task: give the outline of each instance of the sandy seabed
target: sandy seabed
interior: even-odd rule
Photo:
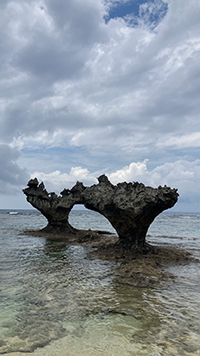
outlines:
[[[178,348],[170,341],[163,342],[163,334],[157,335],[157,344],[143,343],[135,342],[128,340],[128,338],[122,337],[117,331],[114,335],[102,322],[102,325],[96,325],[96,330],[93,324],[88,327],[86,331],[87,335],[83,338],[75,337],[71,335],[52,342],[44,348],[39,348],[32,352],[16,352],[3,354],[6,356],[30,356],[30,354],[34,356],[123,356],[180,356]],[[188,356],[200,356],[200,350],[193,350],[184,351],[181,355]],[[194,343],[199,343],[195,335],[190,335]]]
[[[141,328],[136,319],[133,324],[129,324],[130,334],[127,333],[128,315],[116,314],[111,317],[108,315],[103,315],[102,320],[94,315],[88,318],[82,327],[78,328],[67,322],[64,326],[68,332],[66,336],[56,340],[52,340],[49,344],[43,347],[39,346],[32,352],[26,352],[26,347],[24,344],[23,348],[24,352],[14,352],[4,353],[5,356],[28,356],[31,354],[34,356],[128,356],[181,356],[177,344],[168,339],[165,334],[167,329],[161,329],[156,336],[156,343],[151,343],[137,339],[137,331]],[[44,238],[50,241],[52,245],[58,246],[60,244],[85,246],[88,250],[88,258],[96,259],[94,258],[117,262],[112,271],[114,277],[122,284],[138,287],[155,287],[161,283],[175,283],[176,277],[166,271],[167,266],[172,265],[186,264],[195,260],[185,251],[177,248],[165,246],[151,246],[147,244],[145,248],[145,254],[134,249],[130,250],[125,248],[120,244],[117,236],[91,230],[85,231],[81,230],[76,234],[66,236],[65,234],[50,234],[40,231],[25,231],[25,234]],[[198,349],[199,341],[196,334],[191,331],[187,336],[189,345],[196,345],[195,349],[190,348],[184,351],[184,356],[200,356],[200,350]],[[17,336],[11,339],[13,346],[19,345],[19,350],[21,341]],[[30,350],[28,346],[27,344],[27,350]],[[123,327],[125,331],[123,334]]]

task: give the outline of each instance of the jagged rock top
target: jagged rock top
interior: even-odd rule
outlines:
[[[37,187],[39,183],[37,179],[38,178],[33,178],[35,179],[31,179],[28,183],[29,184],[27,184],[29,188],[37,188]],[[41,184],[45,185],[42,183],[41,183]]]

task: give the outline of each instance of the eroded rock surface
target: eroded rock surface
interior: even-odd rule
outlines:
[[[35,179],[31,179],[28,183],[28,188],[23,190],[24,194],[27,196],[27,200],[32,206],[40,211],[48,220],[48,224],[46,228],[45,227],[46,232],[54,232],[63,231],[67,233],[72,234],[76,232],[76,229],[72,227],[69,223],[68,218],[69,218],[69,214],[74,205],[77,204],[78,199],[75,193],[75,186],[74,189],[74,194],[69,192],[66,188],[61,194],[61,196],[58,196],[54,193],[49,193],[47,192],[43,183],[43,181],[40,185],[36,177]]]
[[[127,248],[135,248],[142,249],[145,245],[145,239],[148,228],[155,218],[161,212],[174,206],[177,201],[178,197],[177,189],[172,189],[166,186],[156,188],[148,187],[141,183],[128,183],[124,182],[113,185],[104,174],[98,178],[99,183],[86,188],[82,183],[78,182],[71,190],[65,189],[61,192],[61,196],[58,196],[54,193],[48,193],[45,188],[43,183],[39,184],[37,178],[28,182],[28,188],[24,189],[23,191],[27,197],[27,201],[34,207],[38,209],[48,220],[47,231],[54,231],[59,229],[68,233],[76,233],[77,230],[72,227],[68,221],[68,217],[71,210],[75,204],[83,204],[87,208],[100,213],[107,218],[118,234],[120,243]]]

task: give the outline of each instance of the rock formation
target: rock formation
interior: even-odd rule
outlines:
[[[39,184],[37,178],[33,179],[28,182],[28,188],[24,189],[23,191],[27,197],[27,201],[34,207],[40,211],[48,219],[48,224],[45,230],[52,232],[63,231],[67,234],[77,233],[77,230],[72,227],[68,221],[69,214],[74,205],[79,204],[83,204],[87,208],[100,213],[107,218],[118,234],[120,242],[125,248],[135,248],[142,249],[145,245],[145,239],[148,228],[155,218],[158,215],[163,211],[173,206],[177,202],[178,196],[177,189],[172,189],[166,186],[156,188],[148,187],[141,183],[128,183],[124,182],[113,185],[104,174],[98,178],[99,183],[86,188],[82,183],[78,182],[71,190],[65,189],[61,192],[61,196],[58,196],[54,193],[48,193],[45,188],[43,183]]]
[[[31,179],[28,183],[28,188],[23,190],[24,194],[27,196],[27,200],[33,207],[37,209],[46,217],[48,221],[48,225],[45,229],[46,232],[53,232],[57,230],[57,232],[65,232],[69,234],[73,234],[77,230],[70,225],[68,220],[70,212],[74,205],[78,203],[78,198],[75,192],[75,188],[70,191],[66,188],[62,193],[61,191],[61,196],[58,196],[54,193],[49,193],[47,192],[43,183],[43,181],[40,185],[36,177],[35,179]]]

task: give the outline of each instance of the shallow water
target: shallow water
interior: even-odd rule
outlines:
[[[1,241],[0,280],[0,354],[11,355],[30,355],[30,351],[35,355],[69,356],[90,355],[96,356],[127,355],[200,355],[200,325],[199,321],[200,311],[200,264],[196,262],[168,266],[162,266],[178,277],[170,284],[160,285],[153,289],[141,288],[125,285],[113,277],[112,272],[115,263],[91,258],[89,249],[79,246],[69,246],[65,243],[49,242],[42,238],[37,238],[20,234],[20,230],[27,229],[40,228],[46,225],[46,221],[42,215],[35,211],[17,211],[13,215],[7,211],[0,211],[0,237]],[[200,214],[189,214],[168,213],[159,215],[148,231],[148,239],[150,243],[176,246],[181,247],[190,252],[198,259],[200,255]],[[73,211],[70,217],[70,221],[73,226],[85,229],[89,228],[113,231],[106,219],[95,213],[86,211]]]

